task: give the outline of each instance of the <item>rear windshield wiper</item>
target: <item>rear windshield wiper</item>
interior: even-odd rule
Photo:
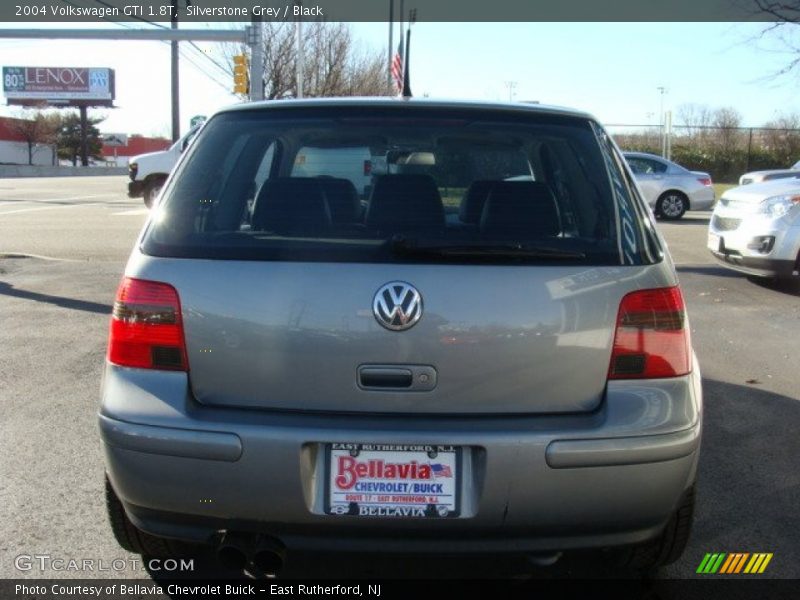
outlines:
[[[579,251],[565,250],[523,242],[483,241],[453,243],[441,242],[422,242],[400,236],[396,236],[388,241],[388,246],[393,254],[410,256],[470,257],[498,257],[567,260],[578,260],[586,258],[586,254]]]

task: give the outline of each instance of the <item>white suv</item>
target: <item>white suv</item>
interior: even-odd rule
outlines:
[[[796,277],[800,271],[800,181],[792,178],[738,187],[725,192],[716,206],[709,226],[708,249],[726,266],[752,276],[785,279]]]

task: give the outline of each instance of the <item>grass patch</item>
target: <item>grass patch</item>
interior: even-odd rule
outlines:
[[[719,199],[725,191],[738,186],[738,184],[732,183],[714,183],[713,186],[715,193],[715,198]]]

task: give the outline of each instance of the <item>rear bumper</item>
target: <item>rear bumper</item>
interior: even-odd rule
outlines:
[[[705,187],[692,193],[690,197],[690,210],[712,210],[715,200],[715,193],[713,187],[709,186],[705,186]]]
[[[684,378],[643,382],[611,382],[604,405],[592,415],[496,418],[338,416],[257,412],[201,407],[190,398],[185,374],[141,371],[107,366],[100,422],[110,480],[134,523],[155,535],[207,541],[220,530],[261,532],[279,538],[289,548],[349,547],[355,550],[414,551],[536,551],[634,544],[657,535],[695,478],[701,427],[701,396],[699,372]],[[460,479],[461,517],[453,519],[403,520],[324,515],[325,444],[330,442],[445,443],[465,447]]]

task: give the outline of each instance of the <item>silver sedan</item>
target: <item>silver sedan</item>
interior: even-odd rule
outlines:
[[[687,210],[710,210],[714,203],[715,196],[711,178],[708,173],[697,171],[690,171],[673,162],[652,154],[636,152],[625,152],[624,155],[635,177],[643,196],[657,216],[669,220],[680,219]]]

